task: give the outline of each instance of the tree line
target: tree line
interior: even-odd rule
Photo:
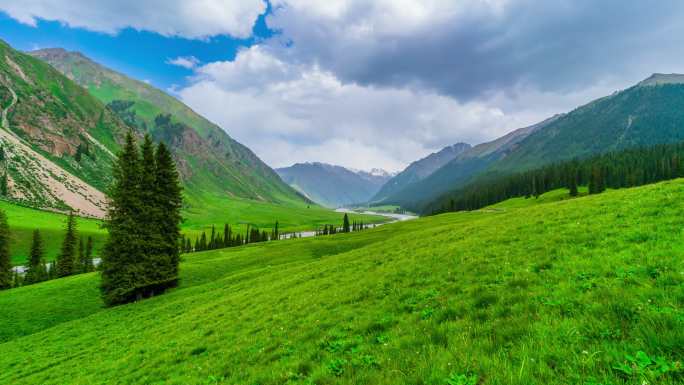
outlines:
[[[258,227],[249,225],[244,236],[238,233],[235,233],[229,224],[224,224],[223,232],[217,231],[213,225],[209,236],[203,231],[195,240],[193,244],[189,237],[182,236],[180,247],[181,253],[187,253],[241,246],[246,244],[280,240],[279,223],[277,220],[270,232],[264,231],[260,231]]]
[[[76,218],[71,212],[67,218],[65,236],[60,251],[55,260],[50,264],[46,263],[43,239],[39,229],[33,230],[29,255],[23,276],[17,270],[12,268],[10,246],[10,230],[5,212],[0,209],[0,289],[5,289],[38,283],[48,280],[64,277],[75,274],[91,272],[95,270],[93,259],[93,239],[89,236],[84,243],[84,238],[78,236]]]
[[[434,214],[452,211],[476,210],[515,197],[537,197],[554,189],[567,188],[571,196],[578,196],[578,186],[588,186],[589,194],[598,194],[609,188],[614,189],[639,186],[680,177],[684,177],[684,143],[676,143],[641,147],[607,153],[586,158],[556,163],[533,170],[505,175],[487,175],[475,181],[464,188],[451,193],[430,206],[424,211]]]
[[[364,230],[368,227],[362,221],[356,221],[350,222],[349,217],[347,213],[344,214],[342,226],[338,227],[333,225],[325,225],[321,228],[317,229],[315,235],[318,236],[333,235],[339,232],[344,233],[354,232]]]

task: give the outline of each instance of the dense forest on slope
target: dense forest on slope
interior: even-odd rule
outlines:
[[[684,143],[680,143],[649,146],[611,152],[584,159],[556,163],[537,169],[513,174],[493,173],[485,175],[464,188],[442,197],[428,206],[425,211],[430,213],[479,209],[515,197],[536,197],[549,191],[561,188],[569,189],[571,195],[577,195],[578,186],[588,186],[589,193],[601,193],[607,188],[613,189],[637,186],[667,180],[684,177]]]

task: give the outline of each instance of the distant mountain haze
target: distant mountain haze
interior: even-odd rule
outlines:
[[[471,145],[464,143],[458,143],[444,148],[438,152],[430,154],[426,157],[412,163],[405,169],[389,180],[372,199],[372,201],[381,201],[389,197],[405,188],[409,185],[424,179],[432,174],[437,170],[464,152],[470,149]]]
[[[314,162],[312,163],[298,163],[293,166],[275,169],[284,181],[313,201],[322,205],[333,208],[354,204],[366,203],[393,175],[381,169],[374,169],[369,172],[349,169],[343,167],[322,163]]]

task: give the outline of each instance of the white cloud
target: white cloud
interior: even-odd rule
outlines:
[[[254,46],[239,52],[234,61],[211,63],[196,69],[196,75],[191,85],[177,91],[180,98],[194,109],[225,128],[231,135],[251,148],[270,165],[275,167],[286,166],[296,162],[319,161],[361,169],[380,167],[390,170],[400,170],[409,162],[447,145],[460,141],[475,143],[496,137],[522,125],[543,119],[547,111],[537,114],[509,115],[494,105],[483,102],[460,103],[453,99],[430,91],[406,88],[380,88],[343,83],[331,73],[322,70],[314,65],[290,64],[274,56],[268,47]]]
[[[183,68],[189,69],[193,69],[199,65],[200,61],[196,57],[192,56],[181,56],[183,57],[178,57],[174,59],[168,59],[165,63],[172,65],[179,66]]]
[[[264,0],[135,0],[104,0],[100,1],[84,0],[0,0],[0,9],[16,20],[35,27],[38,19],[58,21],[70,26],[112,34],[129,27],[134,29],[155,32],[165,36],[179,36],[192,39],[205,38],[218,35],[228,35],[245,38],[250,36],[256,19],[266,11],[266,4]]]

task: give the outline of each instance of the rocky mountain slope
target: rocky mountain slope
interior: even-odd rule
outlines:
[[[16,51],[0,40],[0,106],[2,110],[0,137],[0,193],[4,198],[32,206],[64,210],[73,209],[84,215],[101,217],[104,213],[105,197],[103,193],[110,180],[110,170],[119,139],[128,128],[115,114],[87,92],[42,61]]]
[[[277,174],[265,164],[250,150],[230,137],[224,130],[199,115],[175,98],[143,82],[132,79],[96,63],[78,52],[69,52],[62,49],[45,49],[29,53],[33,56],[47,62],[67,77],[87,89],[93,96],[106,105],[129,127],[133,127],[139,132],[149,132],[157,140],[162,140],[170,145],[183,180],[188,204],[198,206],[212,205],[212,201],[235,197],[275,203],[290,202],[305,203],[305,198],[279,179]]]
[[[353,170],[338,166],[314,162],[316,163],[298,163],[290,167],[275,169],[285,182],[305,195],[313,201],[332,208],[353,204],[363,203],[367,201],[391,178],[391,174],[383,170],[375,169],[370,172]]]

